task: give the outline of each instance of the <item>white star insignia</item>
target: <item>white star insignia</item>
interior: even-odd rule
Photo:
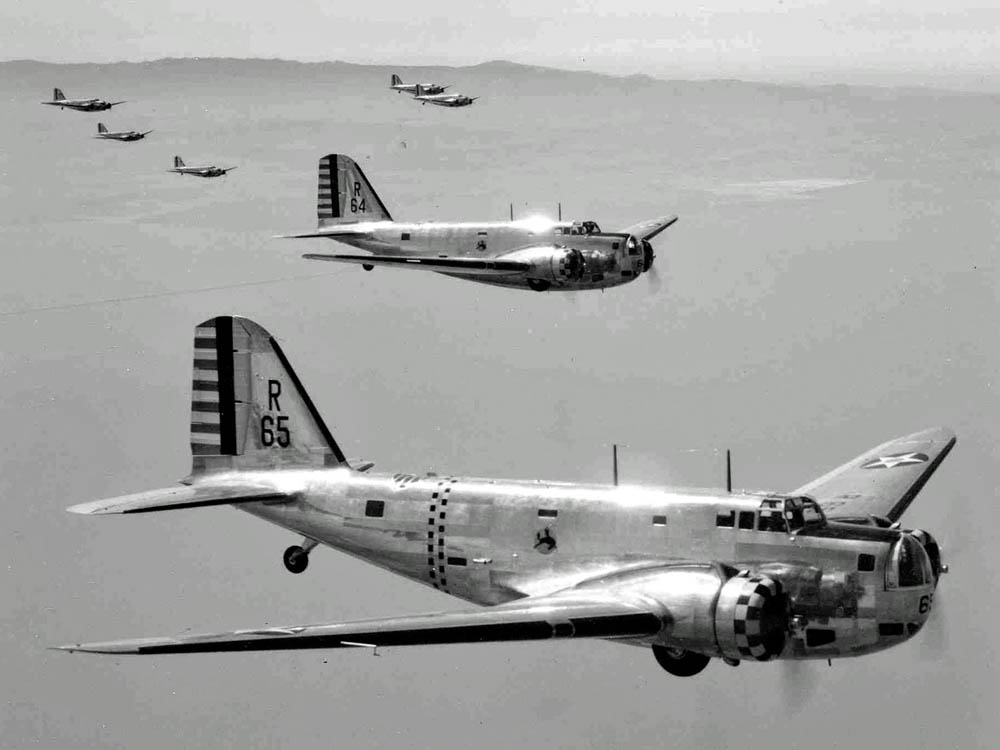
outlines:
[[[928,457],[924,454],[916,452],[904,453],[881,457],[863,464],[862,468],[867,469],[894,468],[898,466],[923,463],[927,461]]]

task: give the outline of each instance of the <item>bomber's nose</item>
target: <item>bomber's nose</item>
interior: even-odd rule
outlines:
[[[643,272],[647,272],[651,270],[655,259],[655,255],[651,245],[646,239],[641,241],[643,257]]]

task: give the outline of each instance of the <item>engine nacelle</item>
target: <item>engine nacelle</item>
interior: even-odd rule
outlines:
[[[663,608],[664,627],[656,644],[669,648],[736,660],[748,659],[765,661],[778,657],[783,651],[790,626],[788,600],[778,580],[764,575],[726,577],[725,573],[733,570],[707,565],[684,565],[648,572],[639,576],[629,576],[628,589],[658,602]]]
[[[569,282],[579,281],[583,276],[585,266],[583,254],[580,250],[555,246],[527,248],[503,255],[504,259],[515,260],[530,264],[530,270],[527,275],[529,279],[550,284],[559,284]]]
[[[719,648],[725,657],[736,659],[751,659],[759,661],[766,661],[779,656],[784,648],[789,619],[787,599],[782,593],[780,582],[765,576],[741,577],[737,576],[726,581],[720,592],[715,614],[716,636]]]

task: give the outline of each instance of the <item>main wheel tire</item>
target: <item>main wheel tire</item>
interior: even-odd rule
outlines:
[[[283,556],[283,561],[285,566],[288,571],[294,574],[299,574],[305,571],[308,566],[309,558],[308,554],[300,546],[294,545],[286,549]]]
[[[527,283],[530,289],[537,292],[544,292],[551,288],[551,282],[541,279],[528,279]]]
[[[683,649],[653,645],[652,648],[654,656],[661,667],[673,676],[686,677],[693,676],[701,672],[709,663],[710,657],[694,652]]]

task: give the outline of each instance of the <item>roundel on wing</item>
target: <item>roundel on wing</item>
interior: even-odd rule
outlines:
[[[898,453],[879,457],[868,461],[861,465],[861,469],[888,469],[927,462],[929,458],[926,454],[917,452],[909,452],[907,453]]]

